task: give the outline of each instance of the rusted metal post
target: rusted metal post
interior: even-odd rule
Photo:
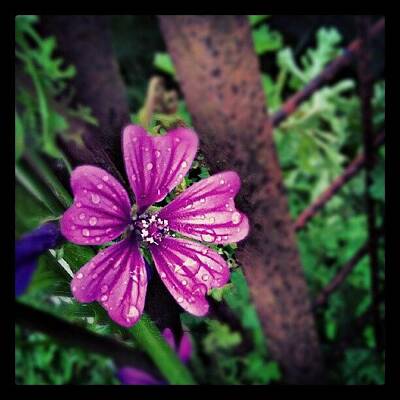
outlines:
[[[201,147],[213,171],[232,169],[239,173],[243,183],[239,198],[239,207],[250,216],[251,228],[249,236],[240,246],[238,257],[248,281],[253,301],[259,314],[271,354],[281,365],[286,381],[290,383],[322,383],[323,370],[320,350],[307,287],[299,258],[293,225],[290,216],[272,135],[272,124],[266,112],[264,95],[261,84],[258,59],[253,49],[250,28],[245,16],[160,16],[162,32],[177,71],[177,76],[185,97],[196,131],[200,134]]]
[[[368,229],[369,237],[368,250],[370,261],[371,272],[374,322],[375,337],[378,351],[382,350],[383,338],[382,324],[380,316],[378,296],[380,292],[379,273],[378,243],[376,224],[376,210],[375,203],[370,194],[370,187],[372,183],[372,172],[375,163],[373,127],[372,116],[372,101],[373,79],[370,66],[372,61],[371,56],[370,36],[368,33],[370,22],[369,16],[364,15],[356,17],[357,26],[360,38],[364,43],[362,50],[358,53],[357,64],[357,70],[359,82],[359,91],[361,99],[363,135],[366,171],[365,178],[365,194],[366,208],[368,220]]]

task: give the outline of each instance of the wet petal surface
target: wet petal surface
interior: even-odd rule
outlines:
[[[88,263],[83,266],[75,275],[71,283],[72,292],[74,296],[78,301],[86,303],[87,302],[98,301],[107,311],[112,320],[125,327],[129,327],[138,321],[143,311],[147,284],[147,276],[146,269],[143,258],[135,241],[129,238],[111,246],[100,252]]]
[[[159,217],[168,220],[170,229],[174,230],[184,235],[204,242],[216,244],[223,244],[237,242],[241,240],[247,236],[249,228],[248,220],[246,216],[235,208],[234,197],[238,192],[240,188],[240,177],[234,172],[229,171],[217,174],[194,184],[187,189],[159,212]]]
[[[230,274],[228,265],[224,259],[215,251],[199,243],[188,241],[190,240],[167,237],[158,245],[151,245],[150,250],[157,270],[162,280],[171,294],[182,308],[190,313],[201,317],[207,313],[209,306],[205,297],[209,289],[216,287],[222,287],[229,279]]]
[[[126,191],[114,177],[105,171],[99,168],[91,166],[82,166],[75,169],[71,176],[71,185],[74,196],[74,201],[72,205],[64,214],[60,222],[61,231],[64,236],[70,241],[77,244],[96,245],[104,244],[118,237],[128,227],[130,220],[130,202]]]
[[[178,128],[170,131],[166,134],[162,136],[151,136],[142,128],[135,125],[129,125],[124,129],[123,136],[123,145],[125,164],[127,175],[132,189],[136,197],[136,202],[139,208],[139,212],[142,212],[149,206],[164,199],[168,193],[176,187],[181,181],[190,168],[198,148],[198,139],[196,134],[192,130],[185,128]]]

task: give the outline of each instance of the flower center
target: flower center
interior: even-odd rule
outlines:
[[[157,213],[153,214],[144,213],[136,218],[131,225],[131,228],[138,239],[140,241],[145,243],[156,244],[158,245],[165,236],[169,234],[169,225],[167,220],[159,218]]]

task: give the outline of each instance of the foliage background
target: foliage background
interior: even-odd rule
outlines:
[[[354,69],[348,68],[333,81],[326,85],[275,130],[275,140],[287,190],[291,214],[294,218],[314,200],[362,149],[361,114]],[[223,321],[212,317],[196,318],[184,313],[181,320],[193,336],[194,352],[190,367],[197,381],[202,383],[249,384],[282,383],[279,366],[268,357],[268,344],[264,338],[256,312],[251,302],[245,278],[235,260],[235,246],[219,247],[219,251],[227,257],[232,268],[232,279],[228,286],[211,294],[216,302],[225,302],[234,317]],[[277,111],[287,97],[301,89],[341,52],[355,35],[350,23],[338,17],[327,21],[318,21],[308,28],[300,21],[287,27],[284,16],[249,16],[255,49],[260,58],[262,81],[270,112]],[[57,136],[68,132],[69,127],[65,118],[52,107],[50,99],[58,97],[76,72],[73,66],[56,57],[57,44],[54,37],[41,37],[35,29],[40,16],[19,16],[16,20],[16,57],[35,89],[33,93],[19,88],[16,92],[16,111],[16,130],[16,166],[22,165],[22,156],[28,154],[31,147],[55,164],[69,169],[69,162],[57,145]],[[371,304],[371,277],[368,257],[364,257],[337,291],[332,294],[326,307],[317,311],[317,323],[331,383],[348,384],[384,384],[384,351],[377,352],[371,322],[355,335],[351,335],[354,320],[367,312]],[[339,191],[298,235],[298,243],[311,295],[315,297],[322,288],[327,285],[341,267],[367,239],[367,224],[364,200],[364,177],[362,171]],[[17,384],[119,384],[113,360],[87,353],[84,349],[64,347],[45,335],[15,326],[15,371]],[[167,88],[179,91],[173,66],[162,39],[155,16],[112,16],[113,45],[128,92],[132,121],[140,121],[140,111],[144,104],[149,80],[156,74],[165,78]],[[71,244],[65,244],[53,254],[42,256],[36,273],[28,291],[21,300],[86,327],[98,333],[123,338],[122,333],[106,324],[106,318],[100,307],[79,305],[72,300],[66,277],[67,272],[60,267],[60,260],[67,260],[73,272],[93,256],[91,251]],[[61,206],[49,202],[53,195],[45,188],[28,188],[20,183],[29,171],[17,169],[15,238],[36,227],[46,219],[59,215]],[[378,152],[378,161],[373,172],[371,195],[377,203],[378,227],[384,223],[385,195],[385,150],[383,145]],[[375,132],[384,128],[385,112],[385,82],[382,64],[377,60],[373,102]],[[200,154],[185,182],[186,186],[209,175],[208,170]],[[89,109],[82,105],[69,113],[95,124]],[[177,114],[190,125],[190,116],[180,95]],[[384,282],[384,237],[379,243],[382,286]],[[136,35],[135,47],[130,45],[131,35]]]

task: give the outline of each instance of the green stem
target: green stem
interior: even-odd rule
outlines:
[[[166,342],[163,338],[160,332],[156,326],[145,313],[140,320],[131,328],[129,330],[135,340],[142,349],[146,351],[164,377],[167,379],[170,384],[188,385],[195,384],[195,382],[189,370],[182,364],[177,355]]]
[[[56,176],[53,172],[37,153],[32,151],[24,155],[29,163],[38,173],[51,190],[52,192],[60,202],[64,208],[68,208],[72,202],[72,197],[60,182]]]
[[[59,216],[63,211],[63,209],[59,203],[49,195],[43,186],[30,174],[20,165],[16,164],[15,167],[15,175],[20,184],[49,209],[50,212],[55,216]]]

